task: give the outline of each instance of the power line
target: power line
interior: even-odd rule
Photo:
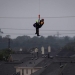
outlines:
[[[13,30],[35,30],[33,29],[23,29],[11,28],[0,28],[1,29]]]
[[[1,29],[12,30],[36,30],[34,29],[23,29],[11,28],[0,28]],[[75,30],[49,30],[47,29],[48,30],[44,29],[40,30],[42,29],[39,30],[42,31],[75,31]]]
[[[43,17],[46,18],[75,18],[75,16],[60,16],[58,17]]]
[[[0,17],[1,18],[5,18],[8,19],[6,18],[11,19],[35,19],[39,17]],[[40,17],[43,18],[49,18],[47,19],[52,18],[75,18],[75,16],[61,16],[57,17]],[[39,10],[40,12],[40,9]]]
[[[3,33],[5,34],[16,35],[35,35],[33,34],[27,34],[23,33],[25,34],[21,33]]]
[[[39,18],[37,17],[0,17],[1,18],[3,18],[8,19],[6,18],[11,19],[30,19]]]
[[[31,34],[26,33],[28,34],[24,33],[25,34],[21,33],[4,33],[2,34],[6,34],[10,35],[8,34],[13,35],[35,35],[35,33]],[[42,35],[56,35],[58,34],[52,33],[39,33]],[[68,34],[75,34],[75,33],[59,33],[59,35]]]

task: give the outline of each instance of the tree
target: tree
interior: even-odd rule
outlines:
[[[9,49],[2,49],[4,50],[0,50],[0,60],[6,60],[7,60],[10,54],[14,53],[15,52]],[[5,58],[6,59],[4,59],[4,58]]]

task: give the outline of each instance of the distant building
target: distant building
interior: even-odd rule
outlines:
[[[30,60],[24,63],[17,66],[15,66],[16,70],[16,73],[20,72],[20,75],[30,75],[35,72],[42,68],[42,67],[36,65],[39,64],[42,60],[43,62],[44,58],[38,58],[40,59],[35,60],[37,59],[31,60]]]

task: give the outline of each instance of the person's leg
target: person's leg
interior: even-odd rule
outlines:
[[[37,34],[37,27],[36,30],[35,34]]]
[[[39,34],[39,27],[37,30],[37,36],[41,36]]]
[[[38,34],[38,25],[36,25],[36,33],[34,34]]]
[[[36,34],[38,34],[38,28],[36,28]]]
[[[39,35],[39,24],[37,22],[36,27],[36,33],[38,37]]]

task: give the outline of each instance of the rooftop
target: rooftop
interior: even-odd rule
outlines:
[[[33,59],[32,61],[32,59],[19,65],[18,66],[14,66],[16,67],[23,68],[34,67],[46,58],[39,58],[37,59]],[[38,66],[37,65],[37,67],[38,67]]]
[[[19,61],[27,57],[31,57],[31,54],[11,54],[11,55],[13,59],[14,60],[18,60]]]
[[[16,71],[17,70],[13,67],[18,64],[6,64],[4,63],[0,65],[0,75],[11,75],[15,73]]]
[[[75,63],[68,63],[60,75],[62,75],[63,72],[63,75],[75,75]]]

